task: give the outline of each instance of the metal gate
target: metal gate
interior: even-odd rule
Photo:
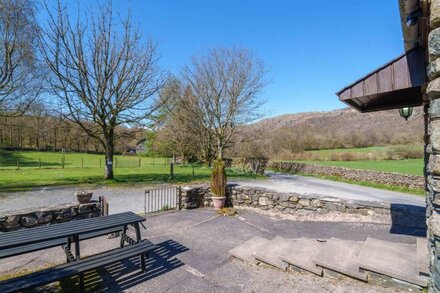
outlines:
[[[144,204],[144,211],[145,215],[148,213],[152,213],[161,211],[165,211],[175,209],[180,209],[180,187],[164,187],[166,188],[154,189],[145,191]]]

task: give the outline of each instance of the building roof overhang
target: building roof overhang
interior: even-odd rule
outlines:
[[[336,93],[341,101],[362,112],[368,112],[392,109],[408,106],[417,106],[422,104],[422,93],[421,86],[426,82],[425,65],[425,50],[419,47],[413,49],[384,65]]]
[[[336,93],[341,101],[362,112],[368,112],[400,108],[404,107],[421,105],[423,101],[422,92],[422,86],[426,81],[426,54],[427,32],[427,19],[426,17],[428,9],[426,0],[399,0],[399,6],[405,53],[358,80]],[[406,21],[409,14],[418,9],[422,9],[422,15],[415,25],[410,26],[406,25]]]

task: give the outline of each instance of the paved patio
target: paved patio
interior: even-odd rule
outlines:
[[[239,217],[223,217],[208,209],[194,210],[168,213],[152,216],[147,219],[147,229],[141,233],[158,246],[148,263],[148,271],[142,274],[136,267],[138,259],[111,266],[97,274],[93,273],[86,277],[86,283],[94,290],[105,292],[243,292],[391,292],[389,289],[348,279],[338,280],[318,277],[311,274],[294,272],[283,272],[265,265],[253,266],[228,257],[228,250],[257,235],[268,238],[279,236],[291,238],[305,237],[327,239],[334,237],[349,240],[365,240],[369,237],[395,242],[416,244],[415,231],[383,224],[331,222],[303,222],[274,218],[249,210],[239,210]],[[65,256],[60,248],[54,248],[37,253],[0,260],[0,274],[10,273],[42,266],[48,266],[65,261]],[[109,239],[102,237],[86,241],[81,243],[84,255],[92,254],[118,246],[119,238]],[[400,292],[394,288],[392,292]]]

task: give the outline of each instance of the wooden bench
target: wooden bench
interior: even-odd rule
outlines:
[[[103,253],[56,266],[51,268],[36,272],[20,277],[15,278],[0,282],[0,292],[5,293],[12,292],[16,292],[20,290],[38,287],[44,285],[69,277],[75,276],[79,276],[80,291],[83,292],[84,290],[82,278],[82,274],[89,271],[104,267],[111,264],[137,256],[143,256],[148,257],[148,252],[154,249],[156,246],[147,240],[143,240],[140,242],[136,243],[109,251]],[[142,257],[140,264],[141,270],[144,271],[145,267],[144,258]]]

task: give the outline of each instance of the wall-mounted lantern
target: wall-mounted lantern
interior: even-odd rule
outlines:
[[[410,116],[411,116],[413,112],[413,108],[411,107],[403,107],[405,108],[401,108],[398,110],[401,117],[405,119],[407,121]]]

